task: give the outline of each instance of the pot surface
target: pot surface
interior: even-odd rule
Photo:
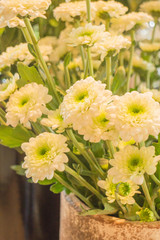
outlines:
[[[121,219],[105,215],[101,216],[96,215],[94,216],[80,216],[79,213],[81,210],[79,205],[84,205],[71,193],[68,197],[65,193],[61,193],[61,210],[60,233],[60,240],[160,240],[160,222],[153,222],[149,223],[126,221],[125,219]]]

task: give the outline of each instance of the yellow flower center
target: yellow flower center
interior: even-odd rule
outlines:
[[[135,157],[130,158],[128,162],[128,167],[131,171],[135,171],[139,168],[140,169],[143,165],[143,159],[138,156],[133,156]]]
[[[89,96],[87,91],[85,91],[80,93],[76,96],[75,100],[78,102],[84,102],[85,98],[87,98]]]
[[[143,106],[137,105],[133,105],[129,107],[128,110],[130,114],[135,116],[141,114],[145,112],[145,110]]]
[[[118,194],[125,197],[126,196],[128,196],[131,190],[130,184],[128,183],[120,183],[118,187]]]

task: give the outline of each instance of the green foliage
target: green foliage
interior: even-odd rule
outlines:
[[[95,156],[95,157],[99,158],[103,157],[105,153],[104,146],[102,141],[98,142],[100,143],[92,143],[91,145],[91,149],[93,153]]]
[[[65,189],[63,185],[58,182],[57,182],[50,187],[50,191],[54,192],[53,193],[57,194],[61,192]]]
[[[37,56],[33,46],[31,43],[28,43],[28,47],[29,51],[31,54],[32,55],[36,58],[37,58]]]
[[[71,60],[71,53],[70,52],[65,56],[64,63],[64,67],[67,67],[69,64]]]
[[[112,87],[112,89],[111,89],[113,93],[117,93],[118,90],[122,87],[123,87],[126,82],[125,77],[125,70],[123,66],[120,66],[117,70],[113,80]]]
[[[41,185],[50,185],[56,182],[56,181],[53,177],[51,180],[45,179],[43,181],[39,181],[37,182]]]
[[[21,79],[17,81],[18,86],[20,87],[24,86],[24,85],[32,82],[36,82],[38,84],[44,84],[44,83],[39,73],[35,67],[34,66],[30,67],[27,66],[22,63],[18,63],[17,66],[19,74],[21,78]]]
[[[160,133],[158,136],[158,142],[157,143],[153,143],[153,145],[155,148],[155,153],[156,155],[160,155]]]
[[[11,168],[13,170],[19,175],[21,176],[25,176],[25,169],[23,169],[21,165],[12,165]]]
[[[21,146],[22,143],[27,142],[28,142],[30,138],[34,136],[32,132],[26,129],[20,125],[16,126],[18,127],[13,128],[9,126],[0,126],[0,143],[5,146],[12,148],[16,148]]]
[[[139,220],[139,216],[137,214],[138,211],[140,211],[140,207],[138,205],[134,204],[135,205],[127,205],[127,212],[125,214],[121,214],[121,217],[131,221],[138,221]]]

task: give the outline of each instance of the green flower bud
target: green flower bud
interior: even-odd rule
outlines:
[[[137,212],[137,216],[138,214],[140,218],[140,221],[147,222],[157,221],[156,220],[156,219],[153,212],[149,209],[148,208],[144,208],[146,209],[143,209],[139,212]]]

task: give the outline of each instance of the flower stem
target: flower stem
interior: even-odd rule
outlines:
[[[25,38],[26,42],[31,43],[32,43],[32,40],[30,36],[26,27],[22,27],[21,30]]]
[[[91,51],[89,45],[87,48],[88,62],[89,69],[90,75],[91,76],[93,77],[94,76],[93,67],[91,55]]]
[[[106,77],[107,87],[110,91],[111,89],[111,83],[112,75],[112,71],[111,68],[112,70],[112,66],[111,57],[110,56],[106,56]]]
[[[57,93],[55,84],[50,74],[47,66],[45,61],[44,60],[39,48],[38,43],[38,42],[35,35],[32,27],[28,18],[25,18],[24,21],[29,34],[31,39],[32,39],[32,42],[38,58],[42,68],[46,75],[48,84],[54,95],[56,100],[57,100],[58,103],[60,103],[60,101],[59,97]]]
[[[159,186],[160,186],[160,181],[155,175],[151,175],[152,180]]]
[[[69,152],[66,154],[78,164],[81,165],[84,169],[88,170],[88,168],[83,164],[81,160],[77,157],[70,151],[71,152]]]
[[[107,140],[106,142],[107,148],[109,151],[110,156],[113,160],[114,156],[115,151],[111,141]]]
[[[69,73],[68,66],[64,66],[64,69],[66,82],[67,90],[71,85],[70,74]]]
[[[91,202],[82,195],[76,190],[68,183],[56,173],[54,173],[54,178],[59,182],[65,187],[68,189],[78,197],[87,205],[91,208],[95,208],[94,207]]]
[[[0,115],[0,122],[1,124],[6,126],[6,123]]]
[[[71,129],[66,129],[66,131],[70,139],[73,143],[75,146],[80,152],[83,156],[88,162],[92,168],[94,168],[98,175],[102,177],[103,178],[105,178],[104,174],[101,168],[98,168],[97,164],[96,166],[94,162],[94,161],[86,151],[85,148],[82,148],[79,143],[76,139]]]
[[[91,0],[86,0],[87,16],[87,20],[89,24],[91,21]]]
[[[155,207],[154,203],[151,198],[149,192],[145,179],[145,177],[142,185],[142,188],[147,201],[150,208],[154,214],[156,218],[156,219],[160,219],[160,218],[155,209]]]
[[[82,45],[80,47],[80,52],[82,60],[83,68],[84,71],[86,67],[86,62],[85,58],[84,49]]]
[[[96,195],[98,199],[102,200],[103,196],[91,185],[83,178],[77,173],[68,166],[66,164],[65,169],[65,171],[79,181],[80,184],[85,187],[91,192],[95,195]]]
[[[128,92],[130,88],[130,84],[132,69],[133,61],[134,47],[135,43],[133,42],[135,41],[134,30],[132,30],[131,33],[131,42],[130,55],[129,64],[127,78],[127,92]]]
[[[147,80],[146,84],[147,88],[151,89],[149,88],[151,87],[150,80],[151,73],[148,69],[147,73],[147,77],[145,78],[147,78],[146,82]],[[154,42],[155,34],[156,29],[158,21],[156,19],[155,21],[155,25],[152,32],[151,43],[153,43]],[[150,64],[151,63],[152,57],[150,54],[149,59]]]

